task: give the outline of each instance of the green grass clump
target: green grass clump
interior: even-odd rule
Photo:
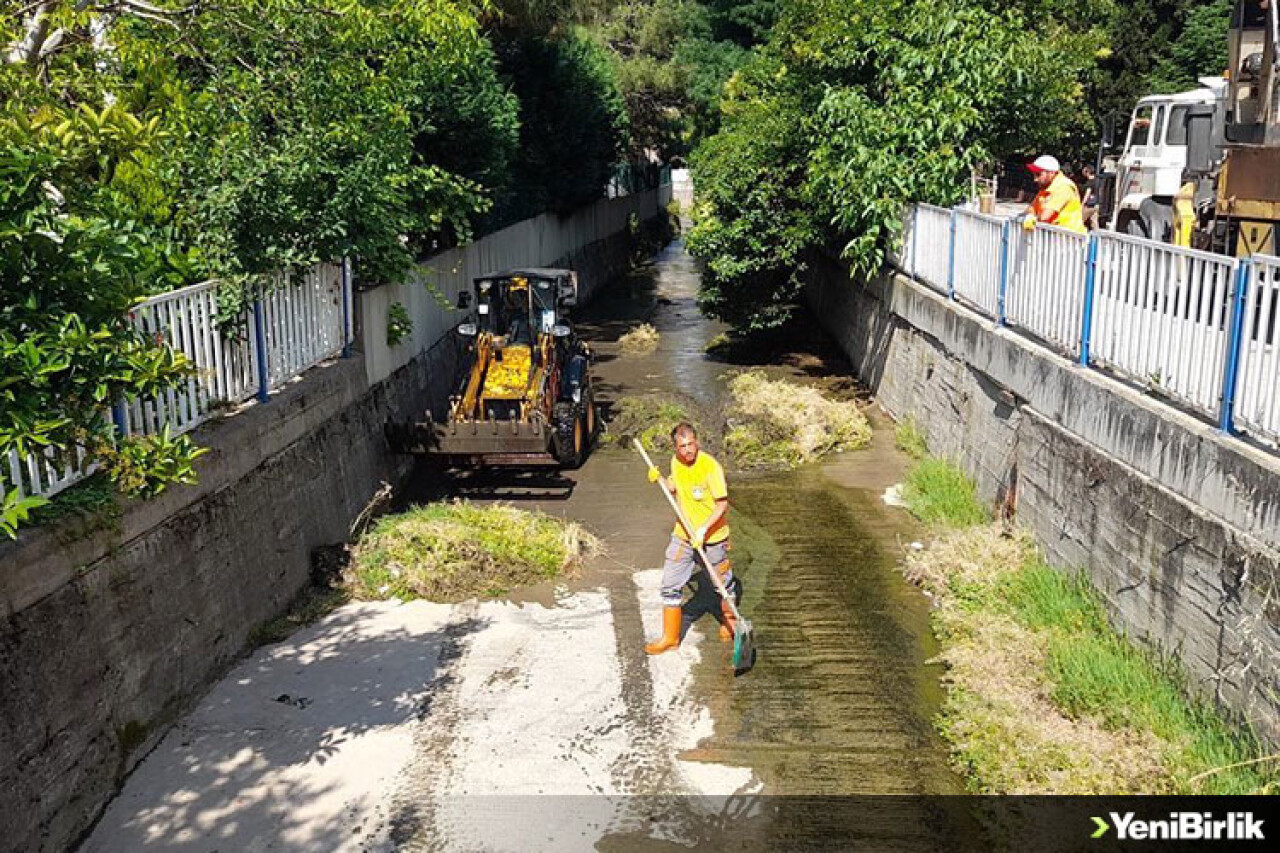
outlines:
[[[902,451],[912,458],[917,460],[924,459],[928,454],[927,442],[923,432],[918,427],[913,417],[909,415],[898,423],[895,429],[895,443],[898,449]]]
[[[1055,704],[1073,717],[1096,717],[1109,729],[1131,728],[1150,732],[1170,745],[1165,760],[1178,792],[1228,794],[1257,792],[1280,781],[1275,771],[1264,767],[1237,768],[1212,774],[1201,782],[1191,783],[1189,779],[1204,772],[1260,757],[1261,745],[1248,733],[1234,732],[1214,709],[1190,697],[1185,675],[1174,662],[1137,646],[1108,627],[1102,605],[1086,578],[1059,572],[1035,560],[1010,579],[1010,600],[1020,621],[1049,632],[1046,665]]]
[[[676,400],[658,396],[623,397],[614,408],[608,427],[607,442],[629,447],[633,438],[638,438],[650,453],[662,453],[671,451],[670,433],[675,426],[683,421],[691,422],[701,435],[702,431],[683,404]]]
[[[1174,662],[1139,647],[1109,627],[1100,597],[1082,574],[1057,571],[1043,562],[1025,533],[1004,531],[997,525],[981,525],[945,533],[930,550],[908,556],[907,576],[935,595],[935,628],[942,642],[949,689],[939,726],[975,790],[1000,793],[1136,793],[1227,794],[1275,792],[1280,784],[1280,768],[1274,760],[1232,767],[1266,757],[1260,743],[1249,732],[1236,730],[1207,703],[1191,697],[1184,674]]]
[[[347,579],[356,597],[372,599],[397,598],[455,602],[474,597],[499,597],[515,587],[553,578],[577,569],[585,558],[598,551],[599,541],[578,524],[501,504],[478,505],[462,501],[415,507],[407,512],[383,518],[356,546]]]
[[[990,513],[978,500],[974,483],[952,463],[935,458],[923,458],[908,473],[903,493],[909,511],[923,522],[961,528],[981,524],[990,520]]]
[[[783,468],[795,467],[832,452],[861,448],[871,441],[871,426],[855,402],[830,400],[817,389],[782,380],[770,380],[763,372],[752,370],[733,377],[729,383],[730,402],[728,410],[729,429],[724,443],[740,467]]]

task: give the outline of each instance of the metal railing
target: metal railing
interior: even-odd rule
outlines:
[[[1248,280],[1246,297],[1243,301],[1243,314],[1236,386],[1233,390],[1234,421],[1253,433],[1266,436],[1275,441],[1280,441],[1280,330],[1280,258],[1256,255],[1251,258],[1251,273]]]
[[[1225,433],[1243,432],[1280,444],[1280,259],[1260,255],[1241,260],[1106,231],[1085,235],[1042,224],[1026,232],[1016,222],[961,209],[949,210],[918,203],[905,213],[902,243],[890,261],[916,279],[998,322],[1027,332],[1086,365],[1103,367],[1214,420]]]
[[[297,281],[276,280],[250,307],[231,317],[223,316],[217,296],[218,282],[206,282],[149,298],[130,311],[129,320],[143,334],[185,355],[195,368],[183,382],[153,398],[121,400],[111,410],[111,419],[122,435],[155,435],[167,429],[173,435],[188,432],[220,410],[256,396],[264,402],[272,390],[325,359],[350,352],[353,310],[350,264],[320,264]],[[12,450],[0,463],[0,490],[17,489],[20,496],[53,496],[94,471],[82,449],[71,459],[48,450],[23,456]]]
[[[1038,226],[1029,233],[1011,222],[1005,222],[1009,239],[1004,260],[1007,281],[1003,322],[1025,329],[1074,357],[1079,356],[1087,261],[1087,238],[1082,234],[1051,226]]]
[[[1211,416],[1218,416],[1229,331],[1229,308],[1239,260],[1118,234],[1104,233],[1094,237],[1098,242],[1090,349],[1093,359]]]
[[[949,279],[951,267],[952,227],[953,218],[949,210],[925,204],[915,205],[910,235],[911,272],[917,278],[944,292],[949,292]]]
[[[1008,233],[1005,222],[999,218],[969,211],[957,210],[954,221],[954,243],[952,269],[949,277],[951,293],[992,316],[1000,316],[1003,266],[986,263],[989,258],[1001,257],[1005,250]]]

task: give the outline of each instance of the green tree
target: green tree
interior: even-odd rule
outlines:
[[[496,39],[502,74],[519,102],[519,148],[513,163],[513,177],[488,227],[497,227],[547,211],[565,214],[602,197],[613,167],[623,156],[628,147],[629,129],[625,105],[606,54],[592,40],[574,33],[551,38],[515,34]]]
[[[747,57],[748,49],[767,32],[765,8],[773,9],[772,3],[754,4],[723,0],[716,6],[694,0],[626,0],[595,21],[591,28],[592,35],[608,47],[630,117],[633,157],[652,150],[668,163],[685,159],[698,141],[714,132],[719,122],[719,104],[725,82]],[[739,19],[735,13],[748,8],[756,11]]]
[[[901,211],[910,200],[950,203],[958,199],[972,168],[1006,155],[1050,144],[1081,117],[1083,102],[1079,79],[1092,63],[1098,44],[1095,32],[1072,30],[1051,19],[1032,21],[1012,3],[994,10],[977,0],[795,0],[785,7],[767,45],[730,82],[721,131],[701,145],[693,161],[700,202],[688,246],[709,265],[703,304],[713,313],[742,327],[763,328],[785,321],[794,302],[807,250],[835,249],[864,274],[875,269],[900,229]]]
[[[1195,88],[1199,77],[1221,75],[1226,68],[1228,61],[1228,30],[1234,0],[1211,0],[1201,4],[1189,4],[1179,33],[1169,46],[1167,54],[1160,56],[1151,73],[1151,87],[1154,92],[1175,92]]]

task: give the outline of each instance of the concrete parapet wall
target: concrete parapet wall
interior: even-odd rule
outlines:
[[[195,440],[211,451],[198,462],[200,484],[172,490],[151,501],[128,502],[119,516],[91,532],[78,523],[24,531],[19,541],[0,543],[0,851],[58,851],[67,849],[89,828],[126,775],[200,693],[243,653],[252,629],[279,614],[308,581],[313,549],[347,541],[351,524],[383,482],[399,484],[412,468],[412,459],[390,455],[382,434],[387,420],[411,420],[428,407],[443,410],[457,352],[453,338],[439,334],[372,372],[363,353],[314,368],[263,405],[255,405],[198,429]],[[627,268],[638,237],[625,228],[554,260],[577,268],[588,292]],[[384,330],[366,325],[366,345]],[[431,318],[430,327],[447,331],[450,323]]]
[[[1181,659],[1195,688],[1253,726],[1271,743],[1280,741],[1280,461],[1116,380],[1070,362],[902,276],[887,276],[865,285],[852,282],[846,270],[827,258],[813,259],[808,299],[888,412],[913,416],[927,436],[932,452],[955,460],[976,479],[983,499],[1015,510],[1019,519],[1031,529],[1053,566],[1085,569],[1102,592],[1115,627]]]

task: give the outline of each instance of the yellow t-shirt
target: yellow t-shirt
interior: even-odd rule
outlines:
[[[713,514],[716,500],[728,498],[726,481],[722,466],[708,453],[701,450],[692,465],[685,465],[673,456],[671,463],[671,482],[675,485],[677,501],[683,513],[696,530],[704,524]],[[716,544],[728,538],[729,532],[726,515],[707,536],[705,544]],[[689,539],[681,524],[677,522],[672,533],[685,542]]]

